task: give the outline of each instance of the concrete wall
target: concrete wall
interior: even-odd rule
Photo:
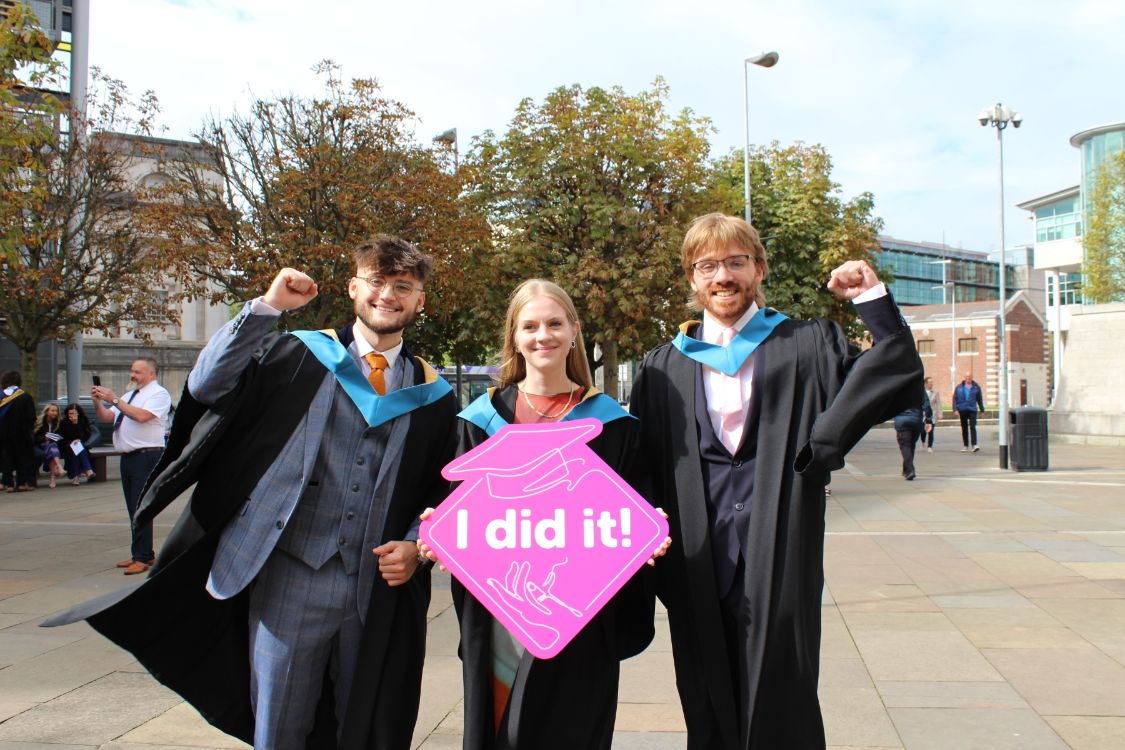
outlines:
[[[1057,400],[1051,415],[1050,428],[1053,436],[1078,436],[1098,442],[1106,440],[1125,442],[1125,387],[1119,379],[1125,367],[1125,304],[1106,304],[1073,309],[1066,347],[1066,354],[1059,379]]]

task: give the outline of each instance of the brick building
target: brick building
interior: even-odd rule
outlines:
[[[951,305],[924,305],[905,307],[901,310],[911,327],[927,376],[932,377],[941,397],[942,408],[947,411],[951,408],[952,388],[969,372],[981,386],[987,410],[994,411],[997,405],[999,386],[998,376],[999,350],[997,334],[999,320],[997,303],[993,301],[957,303],[951,312]],[[1051,386],[1046,320],[1033,304],[1027,292],[1021,291],[1011,297],[1006,308],[1009,406],[1031,405],[1047,406]]]

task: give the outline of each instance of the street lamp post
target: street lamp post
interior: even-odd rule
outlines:
[[[454,169],[455,175],[459,170],[459,156],[457,128],[451,128],[433,137],[432,142],[437,143],[442,143],[448,147],[452,147],[454,155]],[[459,358],[455,364],[455,390],[458,407],[462,406],[462,365]]]
[[[452,148],[454,153],[455,167],[455,171],[459,169],[459,156],[457,128],[451,128],[435,136],[432,141],[436,143],[442,143]]]
[[[775,50],[744,59],[744,84],[745,126],[744,157],[744,218],[747,223],[751,223],[751,200],[749,162],[750,133],[749,128],[749,96],[748,85],[749,75],[748,71],[751,64],[766,68],[772,67],[779,61],[779,55]]]
[[[995,106],[984,108],[978,115],[978,122],[982,127],[990,125],[996,129],[998,148],[999,180],[999,214],[1000,236],[999,285],[999,329],[998,333],[999,355],[998,409],[999,468],[1008,469],[1008,364],[1006,326],[1006,255],[1004,209],[1004,192],[1003,131],[1010,124],[1017,128],[1022,124],[1022,116],[998,102]]]
[[[949,392],[950,403],[952,403],[952,395],[957,383],[956,374],[956,328],[955,305],[955,279],[947,277],[947,267],[950,271],[948,277],[952,277],[952,259],[944,259],[937,261],[931,261],[930,264],[942,264],[942,278],[943,304],[946,300],[946,292],[948,288],[951,311],[951,334],[950,339],[951,345],[950,368],[951,386]]]

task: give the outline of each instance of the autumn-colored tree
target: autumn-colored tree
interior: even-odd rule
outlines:
[[[346,289],[354,271],[353,250],[363,240],[382,232],[412,241],[435,256],[435,273],[427,288],[427,308],[409,335],[416,351],[435,360],[477,361],[483,340],[492,343],[492,332],[477,328],[471,312],[489,279],[490,230],[485,219],[462,194],[462,177],[453,168],[448,150],[419,145],[412,136],[416,118],[402,103],[383,97],[375,80],[340,81],[337,66],[327,60],[316,67],[325,79],[325,93],[311,99],[294,96],[255,100],[247,113],[207,121],[197,138],[213,157],[207,164],[184,160],[168,167],[175,180],[163,190],[165,245],[192,248],[196,270],[213,284],[215,301],[237,302],[261,293],[282,266],[304,269],[318,281],[321,294],[312,303],[285,315],[290,328],[322,328],[340,325],[355,316]]]
[[[19,348],[22,379],[29,391],[35,388],[38,344],[45,340],[69,341],[81,330],[116,332],[120,325],[141,332],[149,326],[175,320],[177,296],[153,294],[185,271],[176,253],[154,253],[143,201],[139,201],[128,173],[140,155],[131,135],[147,134],[159,105],[152,93],[134,99],[124,84],[93,70],[89,115],[85,118],[44,88],[57,84],[58,68],[49,60],[50,44],[38,29],[35,18],[19,3],[0,22],[0,201],[0,333]],[[91,134],[87,139],[72,136],[81,127]]]
[[[1087,223],[1083,239],[1085,255],[1083,293],[1087,301],[1099,303],[1119,300],[1125,296],[1125,150],[1110,157],[1098,171],[1087,199]]]
[[[770,146],[751,148],[752,223],[760,234],[767,251],[769,275],[764,287],[768,304],[796,318],[827,317],[841,324],[852,338],[859,338],[863,330],[851,304],[840,302],[824,288],[830,271],[848,259],[864,259],[879,271],[881,280],[890,281],[889,272],[877,267],[878,244],[876,237],[883,223],[874,214],[874,197],[867,191],[848,201],[841,199],[839,185],[831,179],[832,160],[822,146],[797,143],[785,147],[774,141]],[[716,210],[735,215],[743,215],[743,159],[741,149],[715,161],[711,179],[711,192]]]
[[[701,211],[707,168],[709,121],[686,110],[674,115],[667,111],[668,86],[658,78],[650,89],[631,95],[620,88],[559,87],[541,101],[522,100],[507,132],[500,137],[489,131],[476,140],[471,156],[479,195],[490,211],[504,256],[504,287],[509,290],[521,280],[539,275],[556,281],[572,295],[578,309],[587,346],[600,345],[606,392],[617,395],[617,358],[632,357],[671,337],[672,328],[684,317],[687,294],[677,256],[687,221]]]

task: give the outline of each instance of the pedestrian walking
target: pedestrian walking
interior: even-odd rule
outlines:
[[[977,436],[977,420],[978,410],[984,412],[984,404],[981,388],[973,379],[971,371],[963,375],[963,381],[954,389],[953,402],[953,408],[959,414],[963,444],[962,452],[979,452],[979,448]]]

